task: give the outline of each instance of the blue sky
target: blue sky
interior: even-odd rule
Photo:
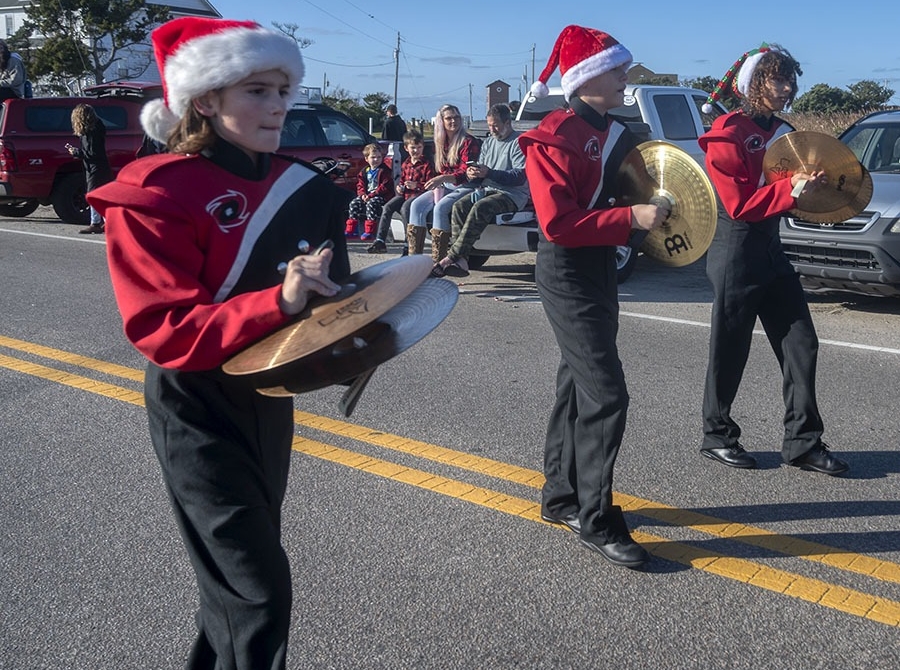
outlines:
[[[661,0],[588,2],[568,0],[559,4],[522,0],[505,3],[332,0],[210,0],[225,18],[253,19],[270,28],[273,21],[299,24],[298,34],[315,42],[303,51],[306,67],[305,85],[339,87],[359,96],[380,91],[393,98],[396,79],[398,104],[402,117],[430,118],[443,103],[452,103],[479,119],[484,117],[487,85],[498,79],[510,84],[510,99],[518,99],[526,74],[529,82],[544,68],[558,33],[567,24],[578,24],[606,31],[627,47],[636,61],[659,73],[674,73],[683,79],[711,76],[718,79],[743,52],[764,42],[784,45],[801,62],[800,94],[819,82],[840,88],[868,78],[898,92],[891,101],[900,105],[900,10],[896,0],[868,0],[854,4],[832,0],[812,2],[740,3],[749,7],[775,7],[778,11],[757,16],[733,13],[736,3]],[[400,33],[399,76],[395,77],[394,50]],[[558,71],[550,84],[558,84]]]

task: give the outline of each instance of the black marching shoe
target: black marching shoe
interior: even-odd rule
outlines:
[[[629,537],[625,540],[601,545],[581,537],[579,542],[588,548],[600,554],[607,560],[616,565],[631,568],[636,568],[640,567],[649,560],[649,554],[645,549],[635,542]]]
[[[615,565],[631,568],[639,568],[650,559],[649,553],[633,540],[629,532],[620,506],[613,505],[597,520],[599,526],[606,528],[606,537],[615,540],[601,545],[595,540],[586,539],[583,535],[579,535],[580,542],[587,548],[600,554],[607,560]]]
[[[551,515],[548,513],[542,513],[540,518],[544,521],[553,524],[564,526],[576,534],[580,534],[581,530],[579,515],[574,513],[561,517]]]
[[[823,442],[798,458],[794,459],[790,464],[803,470],[809,470],[832,476],[843,474],[849,470],[849,465],[844,461],[835,457],[831,454],[827,445]]]
[[[747,453],[739,443],[729,447],[705,447],[700,449],[700,454],[706,457],[719,462],[730,467],[744,469],[751,469],[755,468],[757,464],[755,459]]]

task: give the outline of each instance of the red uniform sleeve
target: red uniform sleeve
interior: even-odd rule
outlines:
[[[795,206],[797,200],[791,195],[792,187],[790,179],[783,179],[768,185],[761,184],[763,151],[752,154],[745,151],[738,135],[723,128],[722,132],[711,131],[701,138],[701,146],[706,153],[706,169],[725,210],[733,219],[749,222],[757,222],[782,214]]]
[[[231,356],[290,320],[278,307],[281,285],[238,295],[217,304],[201,279],[207,257],[199,243],[197,230],[187,212],[169,198],[127,184],[113,183],[104,187],[103,194],[111,204],[105,211],[107,252],[112,282],[127,337],[144,356],[161,367],[192,371],[215,369]],[[116,202],[140,203],[152,199],[152,206],[118,206]]]
[[[626,244],[630,234],[632,217],[630,207],[615,207],[607,209],[589,209],[591,198],[599,178],[587,172],[574,160],[570,151],[555,139],[549,137],[541,138],[537,131],[532,131],[522,144],[526,154],[526,173],[538,222],[548,240],[565,247],[598,246],[614,246]]]

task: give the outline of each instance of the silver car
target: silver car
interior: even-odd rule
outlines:
[[[873,112],[853,124],[838,138],[850,148],[871,175],[873,186],[873,195],[865,210],[853,218],[834,224],[819,224],[788,217],[782,220],[780,237],[787,256],[801,277],[801,283],[811,292],[840,291],[888,296],[900,296],[900,110]]]

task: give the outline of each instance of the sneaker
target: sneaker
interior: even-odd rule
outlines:
[[[374,235],[370,233],[363,233],[360,237],[361,240],[366,241],[370,240],[374,238]]]
[[[386,244],[383,240],[376,239],[374,243],[367,248],[367,252],[370,254],[383,254],[387,252]]]

